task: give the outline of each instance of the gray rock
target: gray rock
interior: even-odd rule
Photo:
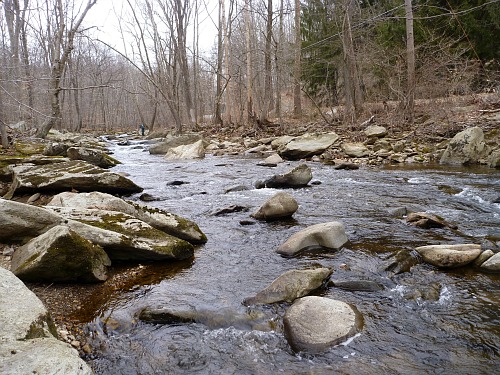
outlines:
[[[368,156],[370,152],[368,148],[364,145],[361,143],[350,143],[346,142],[342,144],[342,149],[347,156],[360,158],[358,157]]]
[[[292,141],[296,137],[286,135],[277,138],[272,141],[271,142],[271,146],[273,150],[277,150],[283,147],[288,143]]]
[[[420,261],[417,254],[414,256],[412,252],[408,250],[400,250],[395,254],[390,257],[384,267],[384,270],[392,273],[396,275],[402,273],[406,272],[410,272],[411,268],[416,265],[420,263]]]
[[[247,186],[243,185],[234,185],[229,187],[224,190],[224,193],[236,192],[241,191],[249,190],[249,188]]]
[[[457,244],[453,245],[431,245],[418,247],[415,249],[422,257],[424,261],[438,267],[447,268],[451,268],[463,266],[474,261],[481,253],[481,245],[473,244]]]
[[[450,142],[440,160],[440,164],[472,164],[478,162],[485,147],[484,134],[481,128],[477,127],[472,127],[456,134]]]
[[[272,322],[268,321],[262,312],[254,311],[243,313],[227,309],[210,310],[187,305],[189,306],[155,308],[149,307],[144,308],[139,314],[139,319],[142,321],[155,324],[168,324],[199,323],[203,324],[211,329],[234,327],[238,329],[268,331],[272,330]]]
[[[186,259],[192,257],[194,252],[193,246],[188,242],[165,233],[138,219],[124,213],[99,209],[87,209],[47,206],[68,220],[66,225],[90,241],[103,247],[109,257],[113,260],[161,260]],[[79,226],[74,222],[80,222],[85,226]],[[88,228],[90,226],[96,229]]]
[[[326,133],[328,134],[314,135],[306,134],[292,140],[284,145],[282,149],[279,149],[279,154],[283,157],[289,159],[296,160],[321,154],[338,140],[339,136],[334,133]]]
[[[480,266],[487,260],[493,256],[494,254],[492,250],[485,250],[480,254],[478,258],[475,259],[473,263],[474,265],[479,267]]]
[[[332,273],[332,270],[328,268],[318,268],[309,270],[290,270],[281,275],[276,279],[267,287],[252,297],[246,298],[243,302],[245,306],[260,304],[269,304],[284,301],[291,302],[298,298],[308,295],[312,291],[318,288],[325,283]]]
[[[373,137],[377,138],[386,136],[387,134],[387,130],[385,127],[376,125],[369,125],[364,131],[365,135],[370,138]]]
[[[33,239],[15,251],[12,257],[11,269],[16,276],[25,281],[37,282],[41,281],[54,282],[98,282],[107,280],[107,267],[111,265],[110,259],[101,247],[93,244],[65,226],[55,226],[43,234]]]
[[[130,180],[116,173],[110,172],[86,162],[78,160],[39,166],[27,164],[9,167],[12,171],[14,176],[13,183],[16,187],[16,192],[23,193],[29,193],[39,191],[46,191],[53,192],[70,190],[74,188],[80,191],[97,191],[121,194],[128,194],[140,192],[144,190]]]
[[[293,197],[293,196],[285,192],[279,192],[270,198],[254,213],[250,216],[259,220],[274,220],[282,218],[286,218],[290,217],[297,211],[298,207],[298,203]]]
[[[500,168],[500,150],[495,150],[488,156],[487,161],[487,165],[491,168]]]
[[[0,267],[0,373],[12,375],[39,374],[55,375],[62,374],[90,375],[93,373],[87,364],[79,357],[78,352],[69,345],[56,339],[57,334],[55,326],[48,312],[36,295],[32,292],[11,272]]]
[[[24,242],[43,233],[62,222],[63,220],[60,216],[50,211],[43,208],[0,198],[0,241],[5,241]]]
[[[190,159],[201,159],[205,157],[205,150],[204,145],[202,139],[194,143],[186,145],[182,145],[169,149],[165,155],[165,159],[169,160]]]
[[[263,166],[274,167],[283,162],[283,160],[280,155],[279,155],[275,153],[269,156],[265,159],[257,164],[260,166]]]
[[[270,188],[286,188],[291,187],[293,188],[306,186],[311,181],[312,177],[312,172],[310,168],[305,164],[301,164],[288,172],[284,174],[276,175],[264,181],[262,184],[256,185],[257,188],[261,188],[265,187]]]
[[[183,145],[187,145],[192,144],[202,139],[202,136],[199,134],[192,133],[190,134],[186,134],[175,136],[170,135],[162,142],[151,146],[149,149],[150,154],[166,154],[169,149],[177,147]]]
[[[84,193],[77,193],[65,192],[57,195],[49,202],[48,206],[98,209],[121,212],[132,216],[147,223],[153,227],[173,236],[180,238],[194,244],[204,243],[208,240],[205,235],[200,229],[197,224],[187,219],[160,209],[147,207],[131,202],[127,202],[120,198],[107,194],[98,192]]]
[[[67,149],[67,157],[72,160],[81,160],[85,161],[89,163],[105,169],[113,167],[122,163],[108,155],[102,151],[90,148],[82,147],[71,147]]]
[[[285,256],[291,257],[296,255],[302,251],[322,248],[333,249],[340,249],[348,240],[343,223],[337,222],[328,222],[310,226],[294,234],[284,243],[277,249],[277,252]]]
[[[291,347],[296,351],[302,351],[312,353],[319,353],[353,336],[361,329],[362,323],[360,314],[351,306],[343,302],[326,298],[310,296],[297,300],[287,311],[284,317],[284,325],[285,335]]]
[[[481,265],[480,268],[491,272],[500,272],[500,253],[496,253],[496,254],[492,256]]]

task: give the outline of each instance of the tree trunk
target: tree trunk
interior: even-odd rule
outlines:
[[[264,98],[263,107],[262,105],[260,116],[260,122],[263,123],[267,122],[270,108],[270,104],[272,95],[272,75],[271,52],[272,33],[273,19],[273,5],[272,0],[267,0],[267,15],[266,32],[265,55],[265,67],[264,65],[265,71]]]
[[[221,111],[221,104],[223,92],[222,91],[222,76],[223,54],[224,54],[223,47],[224,19],[225,21],[225,7],[224,0],[219,0],[219,9],[218,13],[219,17],[218,22],[218,32],[217,55],[216,79],[215,110],[213,121],[213,124],[218,125],[222,125],[223,123]]]
[[[300,83],[301,75],[301,46],[300,11],[300,0],[295,0],[295,35],[294,58],[295,58],[294,65],[294,114],[297,118],[302,115],[301,97],[301,87]]]
[[[351,23],[352,5],[352,0],[346,0],[344,4],[344,15],[342,29],[343,31],[342,40],[344,67],[344,79],[345,99],[346,117],[349,122],[354,123],[359,112],[361,112],[363,104],[363,95],[361,86],[361,82],[357,66],[354,48]]]
[[[412,0],[405,0],[406,24],[407,48],[407,89],[404,106],[405,110],[405,116],[408,122],[413,123],[414,117],[415,84],[415,51],[414,42],[413,21]]]
[[[252,64],[251,41],[251,21],[250,10],[251,0],[245,0],[245,7],[246,39],[246,73],[247,77],[246,81],[247,87],[246,86],[247,95],[247,114],[246,123],[249,125],[253,123],[255,118],[253,110],[253,98],[252,77],[253,73]]]

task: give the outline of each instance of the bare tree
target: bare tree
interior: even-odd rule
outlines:
[[[259,119],[261,124],[268,121],[268,116],[271,105],[272,93],[272,74],[271,51],[272,34],[273,26],[273,4],[272,0],[267,0],[267,10],[266,33],[265,49],[264,56],[264,62],[265,78],[263,98],[263,104],[261,108],[260,119]]]
[[[44,139],[53,126],[60,126],[62,119],[60,101],[59,95],[61,91],[61,79],[69,57],[74,47],[74,38],[89,10],[96,4],[97,0],[88,0],[85,6],[76,20],[70,19],[70,25],[66,24],[68,15],[65,11],[62,0],[55,0],[53,7],[55,22],[52,26],[54,29],[49,48],[50,52],[50,66],[51,68],[49,82],[49,88],[51,107],[51,114],[38,130],[36,136]],[[47,1],[47,13],[51,4]]]
[[[300,0],[295,0],[295,32],[294,61],[294,116],[301,116],[302,112],[301,97],[301,87],[300,83],[301,71],[301,41],[300,18]]]
[[[413,21],[412,0],[405,0],[406,24],[407,50],[407,87],[404,106],[405,110],[405,115],[408,121],[412,124],[414,117],[414,110],[415,88],[415,51],[414,42]]]

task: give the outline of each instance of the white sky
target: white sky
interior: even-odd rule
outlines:
[[[84,22],[88,25],[97,26],[99,30],[96,34],[102,40],[119,50],[123,51],[123,42],[119,27],[119,16],[122,10],[127,11],[129,6],[126,0],[98,0],[97,2],[89,12]],[[201,0],[200,1],[200,13],[199,20],[200,24],[199,33],[199,45],[200,53],[206,54],[210,52],[216,41],[217,33],[216,28],[207,12],[207,8],[210,13],[212,19],[217,22],[217,0],[204,0],[208,4],[205,6]],[[188,36],[188,44],[191,44],[192,36]],[[192,16],[191,22],[194,20]],[[190,26],[189,30],[193,30]],[[131,0],[132,4],[135,1]]]

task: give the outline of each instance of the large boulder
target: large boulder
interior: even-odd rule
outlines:
[[[491,168],[496,168],[496,169],[500,168],[500,150],[494,150],[488,157],[487,161],[487,165]]]
[[[202,136],[199,134],[191,133],[175,136],[170,135],[162,142],[151,146],[149,149],[150,154],[165,154],[171,149],[183,145],[187,145],[192,144],[202,139]]]
[[[202,139],[194,143],[186,145],[182,145],[169,149],[165,155],[166,160],[190,159],[201,159],[205,157],[205,150],[204,145]]]
[[[296,138],[286,144],[279,152],[282,157],[289,159],[296,160],[321,154],[338,140],[339,136],[335,133],[328,133],[326,134],[316,135],[306,134]]]
[[[256,212],[251,215],[254,218],[260,220],[273,220],[290,217],[297,211],[298,207],[298,203],[293,197],[293,196],[285,192],[279,192],[273,196],[266,201]]]
[[[24,242],[43,233],[62,222],[64,220],[57,214],[43,208],[0,198],[0,241],[18,242]]]
[[[275,251],[284,256],[290,257],[294,256],[303,251],[323,248],[332,249],[340,249],[348,240],[343,223],[338,222],[328,222],[310,226],[294,234]]]
[[[200,229],[197,224],[187,219],[169,212],[156,208],[152,208],[144,206],[131,202],[127,202],[120,198],[104,193],[99,192],[81,193],[63,192],[53,197],[48,206],[83,208],[97,209],[121,212],[132,216],[147,223],[153,227],[171,235],[195,244],[205,243],[207,239],[205,235]]]
[[[311,353],[319,353],[353,336],[361,329],[362,323],[362,318],[356,310],[348,304],[343,302],[326,298],[314,296],[308,296],[295,301],[285,314],[284,319],[284,325],[285,335],[291,347],[296,351],[303,351]]]
[[[12,272],[0,267],[0,373],[12,375],[39,374],[53,375],[60,374],[91,375],[93,373],[89,366],[79,357],[78,352],[69,345],[56,339],[57,335],[56,328],[48,312],[38,297],[25,286]]]
[[[453,245],[431,245],[414,248],[422,257],[424,261],[438,267],[445,268],[453,268],[463,266],[472,262],[481,254],[481,245],[475,244],[457,244]]]
[[[112,260],[161,260],[186,259],[192,257],[194,252],[193,246],[188,242],[172,236],[152,227],[148,224],[129,215],[119,212],[96,209],[78,209],[66,207],[59,207],[47,206],[47,208],[53,210],[65,218],[69,227],[90,241],[103,247],[106,252]],[[81,223],[87,227],[78,226],[75,222]],[[97,228],[93,230],[87,226]]]
[[[332,273],[332,270],[328,268],[318,268],[309,270],[290,270],[281,275],[268,286],[253,297],[246,298],[243,302],[244,305],[269,304],[284,301],[291,302],[298,298],[308,295],[312,291],[322,286]]]
[[[97,282],[107,280],[107,267],[111,265],[110,259],[101,247],[93,244],[65,226],[55,226],[43,234],[33,239],[15,251],[12,257],[11,269],[16,276],[25,281],[37,282],[41,281],[54,282]]]
[[[14,176],[12,186],[16,187],[16,192],[21,193],[27,193],[43,191],[55,192],[66,191],[74,189],[81,191],[100,191],[115,194],[130,194],[140,192],[143,190],[133,182],[120,174],[114,173],[80,160],[74,160],[65,162],[38,166],[34,165],[26,164],[14,166],[10,166]]]
[[[477,163],[481,157],[485,147],[484,134],[481,128],[477,127],[469,128],[461,132],[457,133],[449,143],[440,160],[440,164],[455,164],[459,165],[464,164],[470,164]]]
[[[342,149],[347,156],[352,157],[360,158],[361,157],[368,156],[370,152],[369,150],[364,144],[360,143],[354,143],[344,142],[342,145]]]
[[[69,147],[66,152],[69,159],[74,160],[82,160],[97,166],[101,168],[110,168],[122,163],[108,155],[102,151],[90,148],[82,147]]]
[[[311,181],[312,177],[312,172],[310,168],[305,164],[301,164],[288,172],[284,174],[275,175],[268,179],[262,182],[257,180],[256,184],[256,188],[291,188],[302,187],[306,186]]]

